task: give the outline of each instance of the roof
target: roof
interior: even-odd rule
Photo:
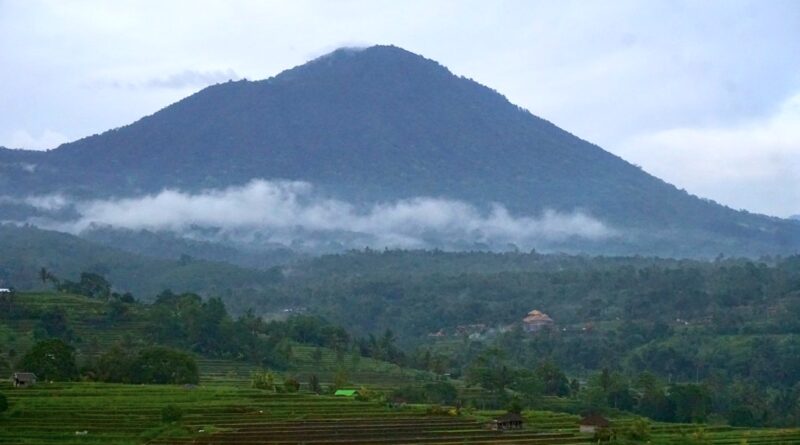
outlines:
[[[356,394],[357,390],[349,389],[339,389],[341,390],[336,390],[334,394],[336,396],[353,396]]]
[[[26,372],[15,372],[12,377],[21,380],[34,380],[36,379],[36,375],[34,373]]]
[[[553,320],[546,314],[538,310],[533,310],[522,320],[527,323],[534,322],[553,322]]]
[[[500,422],[522,422],[523,420],[522,416],[520,414],[516,413],[507,413],[494,419],[495,421]]]
[[[592,414],[582,418],[579,425],[606,427],[610,426],[610,422],[602,416],[597,414]]]

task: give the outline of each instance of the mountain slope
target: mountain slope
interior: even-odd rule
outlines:
[[[149,301],[166,288],[178,292],[194,292],[204,295],[221,295],[231,301],[260,292],[281,280],[280,274],[276,270],[260,271],[236,267],[229,264],[185,258],[179,262],[133,254],[95,244],[71,235],[28,227],[20,227],[0,224],[0,283],[0,287],[12,286],[21,289],[39,289],[44,287],[39,280],[39,268],[44,267],[59,278],[77,280],[80,273],[87,271],[103,274],[121,291],[131,291],[140,299]]]
[[[537,214],[545,209],[567,211],[582,210],[630,234],[625,252],[668,252],[676,244],[685,244],[679,255],[701,250],[703,254],[793,252],[800,246],[800,224],[736,211],[687,194],[594,145],[580,139],[514,105],[493,90],[453,74],[435,62],[396,47],[378,46],[360,50],[340,50],[261,82],[238,81],[212,86],[133,124],[64,145],[43,155],[0,151],[0,165],[16,165],[0,185],[0,194],[42,194],[60,192],[82,197],[134,195],[172,187],[193,191],[244,183],[253,178],[307,180],[328,194],[356,203],[383,201],[422,196],[441,196],[483,205],[499,201],[516,214]],[[21,168],[24,163],[36,165],[34,173]]]

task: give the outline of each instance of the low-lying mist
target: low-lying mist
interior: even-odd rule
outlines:
[[[580,211],[565,213],[547,210],[536,216],[513,216],[501,204],[493,204],[483,209],[462,201],[430,197],[418,197],[391,202],[361,205],[322,196],[308,182],[253,180],[245,185],[195,193],[167,189],[156,194],[123,199],[78,201],[61,196],[30,197],[24,203],[41,210],[76,216],[67,219],[45,216],[31,218],[28,222],[41,227],[77,234],[98,226],[138,230],[169,231],[183,236],[228,242],[251,247],[279,244],[296,248],[312,250],[336,248],[467,248],[504,249],[512,246],[525,250],[574,239],[597,241],[616,236],[616,231],[594,218]]]

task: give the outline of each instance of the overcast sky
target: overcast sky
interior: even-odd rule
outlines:
[[[513,102],[695,194],[735,207],[783,217],[800,212],[800,1],[505,1],[287,1],[283,2],[185,1],[63,1],[0,0],[0,146],[43,149],[132,122],[208,85],[232,78],[262,79],[340,47],[391,43],[435,60],[506,95]]]

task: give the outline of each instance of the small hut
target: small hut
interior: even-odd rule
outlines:
[[[490,429],[497,431],[501,431],[522,429],[523,425],[523,419],[521,415],[517,413],[508,413],[494,419],[490,421],[488,425]]]
[[[26,372],[14,372],[11,379],[14,387],[20,388],[24,388],[32,386],[36,383],[37,378],[34,373]]]
[[[546,327],[552,326],[554,323],[553,319],[546,314],[538,310],[531,310],[523,320],[523,327],[526,332],[537,332],[541,330]]]
[[[345,397],[355,397],[357,393],[357,390],[353,389],[340,389],[335,391],[334,396]]]
[[[584,433],[594,434],[601,430],[606,429],[610,427],[610,421],[598,414],[592,414],[582,418],[579,424],[579,432]]]

